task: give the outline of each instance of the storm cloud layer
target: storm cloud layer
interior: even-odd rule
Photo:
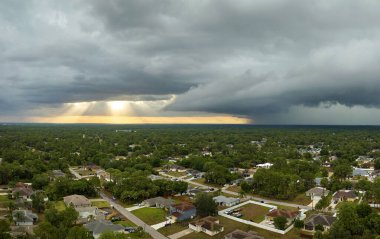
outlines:
[[[56,113],[67,103],[119,100],[146,102],[168,102],[151,115],[160,115],[219,114],[247,117],[258,123],[351,123],[355,124],[380,122],[380,2],[373,0],[323,0],[315,1],[293,0],[257,0],[171,1],[139,0],[39,1],[5,0],[0,2],[0,82],[2,91],[0,95],[0,109],[2,116],[21,116],[45,114]],[[85,111],[86,116],[105,111],[100,108],[103,103],[94,108],[97,112]],[[338,118],[339,114],[352,119],[344,121]]]

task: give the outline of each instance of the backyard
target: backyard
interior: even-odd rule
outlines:
[[[257,232],[262,236],[265,238],[278,239],[291,239],[300,238],[300,230],[298,229],[293,229],[286,234],[285,235],[281,235],[276,233],[271,232],[258,228],[238,222],[230,219],[219,216],[218,217],[220,221],[220,224],[224,226],[224,231],[212,237],[207,235],[207,234],[200,232],[201,233],[196,233],[194,232],[186,236],[180,238],[183,239],[211,239],[209,238],[218,239],[224,239],[224,236],[229,233],[235,230],[235,229],[239,229],[245,231],[247,231],[252,230]]]
[[[142,208],[132,212],[132,213],[146,223],[150,225],[153,225],[162,222],[166,220],[167,213],[165,210],[158,208]]]
[[[268,207],[261,206],[256,204],[250,204],[247,204],[240,208],[241,209],[240,213],[243,214],[242,220],[243,219],[257,223],[259,223],[265,219],[265,215],[269,212],[270,208]]]
[[[172,224],[159,229],[158,231],[162,234],[166,236],[169,236],[178,232],[182,231],[186,229],[188,229],[188,222],[184,223],[174,223]]]

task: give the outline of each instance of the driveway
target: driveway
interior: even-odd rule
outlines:
[[[190,229],[186,229],[184,230],[169,236],[170,239],[177,239],[187,235],[193,232],[194,231]]]
[[[137,217],[130,212],[122,206],[114,201],[103,193],[99,191],[99,195],[105,200],[109,202],[111,206],[112,206],[121,214],[138,226],[141,226],[145,232],[146,232],[151,235],[154,239],[167,239],[167,237],[166,237],[147,224]]]

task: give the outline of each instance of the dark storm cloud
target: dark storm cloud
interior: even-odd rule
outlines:
[[[175,95],[174,102],[165,109],[179,113],[190,111],[248,116],[265,122],[272,116],[279,117],[295,107],[330,108],[336,105],[347,106],[347,110],[356,106],[371,108],[376,112],[380,105],[380,46],[380,5],[379,1],[329,0],[315,1],[293,0],[220,1],[142,0],[131,1],[117,0],[110,1],[96,0],[82,1],[1,1],[0,6],[3,12],[0,16],[0,73],[0,80],[4,93],[0,95],[0,109],[12,110],[16,114],[26,108],[55,107],[61,104],[71,102],[121,100],[160,100]]]

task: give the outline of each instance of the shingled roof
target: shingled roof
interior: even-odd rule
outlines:
[[[336,219],[337,218],[329,215],[319,214],[313,214],[315,215],[311,215],[308,219],[305,220],[305,226],[315,227],[316,225],[331,226]]]
[[[124,227],[121,225],[117,224],[113,224],[112,222],[101,219],[94,221],[84,224],[84,227],[88,229],[89,231],[93,232],[94,235],[100,234],[106,231],[117,231],[124,230]]]
[[[222,227],[219,223],[219,221],[217,218],[210,216],[203,218],[189,224],[191,224],[195,226],[199,226],[210,231],[218,231],[222,229]]]
[[[298,210],[296,211],[290,211],[282,209],[274,209],[272,210],[268,213],[265,215],[272,217],[278,217],[282,216],[288,218],[294,218],[298,216],[299,215],[299,211]]]

